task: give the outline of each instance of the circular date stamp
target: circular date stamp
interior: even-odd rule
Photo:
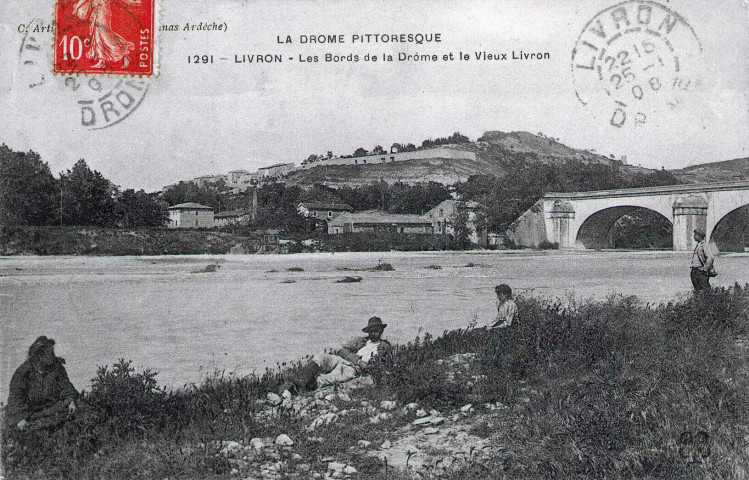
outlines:
[[[31,90],[40,90],[48,87],[53,88],[71,98],[76,122],[83,128],[90,130],[99,130],[117,125],[125,120],[137,110],[147,95],[153,79],[145,76],[82,75],[72,70],[68,75],[53,75],[49,68],[49,42],[37,32],[41,20],[35,19],[21,29],[24,33],[19,51],[19,67],[17,78],[19,85],[24,85]]]
[[[701,75],[702,45],[694,30],[682,16],[657,2],[644,0],[629,0],[604,9],[592,18],[583,28],[572,51],[571,66],[577,99],[596,116],[613,128],[631,128],[655,123],[659,115],[680,108],[691,93],[702,85]]]

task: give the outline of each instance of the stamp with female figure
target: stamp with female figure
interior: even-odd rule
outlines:
[[[83,73],[90,74],[118,74],[150,76],[156,74],[155,44],[154,40],[156,11],[155,0],[58,0],[55,9],[55,19],[54,72],[61,74]]]

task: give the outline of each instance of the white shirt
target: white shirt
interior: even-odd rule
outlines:
[[[511,326],[514,319],[517,315],[518,311],[517,306],[513,300],[508,299],[505,302],[498,306],[498,313],[494,325],[488,328],[505,328]]]
[[[357,355],[361,357],[362,361],[369,362],[373,356],[377,354],[380,342],[373,342],[368,339],[366,345],[361,348],[357,351]]]

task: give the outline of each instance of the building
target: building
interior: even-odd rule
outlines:
[[[379,211],[366,211],[358,213],[342,213],[328,222],[328,233],[333,234],[369,232],[374,233],[398,233],[433,234],[432,220],[423,216],[407,214],[392,214]]]
[[[294,163],[281,163],[259,168],[258,169],[258,174],[263,178],[276,177],[280,177],[289,173],[295,170],[295,166]]]
[[[246,175],[250,173],[249,171],[245,170],[233,170],[228,173],[227,179],[227,183],[233,186],[240,183],[241,178]]]
[[[194,178],[191,182],[200,187],[216,183],[222,180],[226,181],[227,177],[226,175],[205,175],[207,176],[202,176]]]
[[[212,228],[214,225],[214,208],[194,203],[182,203],[168,208],[169,212],[169,219],[168,228]]]
[[[249,246],[251,250],[257,253],[277,253],[279,250],[280,232],[276,229],[267,229],[255,232],[252,234]]]
[[[304,165],[300,168],[307,169],[321,166],[342,165],[365,165],[380,164],[412,160],[441,158],[450,159],[463,159],[476,160],[476,153],[471,151],[446,145],[434,148],[422,149],[406,152],[399,152],[375,154],[352,157],[335,157],[330,159],[326,159]]]
[[[342,203],[307,202],[303,202],[298,205],[297,209],[298,213],[306,217],[328,221],[332,220],[336,216],[342,213],[348,212],[352,212],[355,210],[350,205]]]
[[[466,202],[450,199],[443,201],[439,204],[427,212],[424,216],[431,220],[434,234],[447,234],[454,235],[455,231],[454,226],[457,215],[464,210],[468,214],[467,225],[471,232],[469,238],[471,242],[480,246],[484,247],[488,245],[488,233],[484,222],[477,221],[484,208],[481,204],[472,201]]]
[[[214,214],[214,226],[219,227],[234,225],[245,224],[249,222],[251,218],[251,212],[247,210],[232,210]]]

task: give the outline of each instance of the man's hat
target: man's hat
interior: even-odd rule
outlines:
[[[694,231],[694,233],[703,238],[707,237],[706,236],[706,233],[704,229],[700,228],[695,228]]]
[[[374,316],[369,319],[366,327],[362,329],[363,332],[368,333],[374,330],[383,330],[388,325],[383,323],[382,322],[381,318],[377,317],[378,316]]]
[[[35,340],[29,348],[28,356],[32,357],[36,355],[36,354],[46,347],[51,347],[55,345],[55,341],[45,336],[40,336]]]

